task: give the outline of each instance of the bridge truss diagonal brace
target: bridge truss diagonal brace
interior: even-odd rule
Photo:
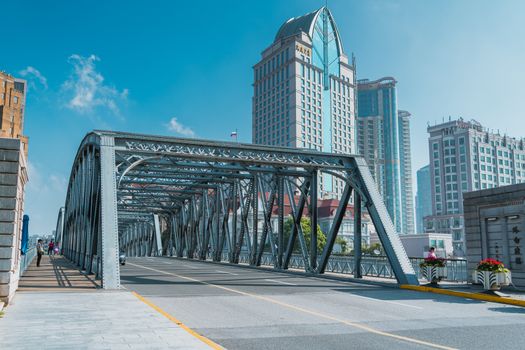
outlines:
[[[398,283],[415,285],[419,284],[417,276],[410,262],[385,205],[381,197],[368,167],[364,158],[353,158],[357,169],[352,174],[354,185],[361,192],[362,196],[365,200],[365,205],[376,229],[379,238],[387,256]]]
[[[114,140],[112,136],[102,135],[100,142],[101,188],[101,193],[102,199],[101,203],[102,235],[102,287],[105,289],[120,289],[119,253],[117,203]]]
[[[162,250],[161,233],[159,215],[154,213],[153,217],[154,227],[155,234],[156,252],[155,252],[157,256],[161,256],[162,254]]]

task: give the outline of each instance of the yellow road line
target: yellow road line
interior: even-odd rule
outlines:
[[[485,301],[506,304],[518,306],[525,307],[525,300],[521,300],[509,298],[495,296],[477,293],[455,291],[453,290],[442,289],[423,286],[404,285],[400,285],[400,288],[403,289],[424,292],[429,292],[439,294],[454,296]]]
[[[454,348],[417,339],[398,335],[378,330],[363,324],[349,321],[332,316],[283,302],[264,296],[241,291],[234,289],[210,283],[189,277],[156,269],[132,263],[127,263],[130,265],[143,268],[149,270],[160,273],[177,277],[183,279],[224,290],[234,293],[259,299],[297,311],[333,321],[357,328],[371,333],[404,341],[426,346],[437,349],[450,350],[458,350]]]
[[[187,332],[191,335],[205,343],[213,349],[218,350],[223,350],[225,349],[211,340],[199,334],[171,315],[141,295],[133,291],[132,290],[133,295],[134,295],[140,300],[176,324]],[[129,264],[132,265],[134,264]]]

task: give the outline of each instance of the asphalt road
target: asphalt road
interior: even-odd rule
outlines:
[[[164,258],[129,258],[127,264],[121,268],[121,282],[127,289],[137,292],[192,329],[228,349],[302,349],[496,349],[525,349],[525,308],[440,295],[355,283],[334,281],[239,267],[162,257]]]

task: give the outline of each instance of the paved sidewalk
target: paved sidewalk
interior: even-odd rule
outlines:
[[[33,292],[17,293],[12,304],[6,308],[4,317],[0,319],[0,349],[104,349],[210,349],[210,347],[190,334],[127,291],[104,292],[100,290],[96,292],[75,292],[65,293]]]
[[[43,256],[40,268],[36,266],[36,259],[24,274],[20,281],[18,290],[12,302],[4,311],[5,315],[0,320],[0,349],[134,349],[211,349],[204,342],[198,339],[127,290],[113,291],[103,291],[92,277],[81,273],[72,263],[60,256]]]
[[[80,273],[79,269],[65,258],[58,255],[53,256],[43,255],[41,263],[41,267],[36,267],[36,257],[25,272],[20,280],[17,292],[36,291],[57,291],[61,292],[82,291],[94,291],[101,286],[98,283],[91,274],[91,276]]]

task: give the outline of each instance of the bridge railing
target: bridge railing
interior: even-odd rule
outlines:
[[[394,273],[386,256],[362,256],[361,263],[362,275],[365,276],[391,279],[395,279]],[[467,261],[460,259],[446,259],[447,273],[447,277],[443,279],[445,281],[463,283],[467,283]],[[328,261],[326,272],[354,275],[354,260],[353,256],[332,256]],[[304,260],[301,255],[295,254],[290,258],[289,269],[299,269],[304,270]],[[411,257],[409,259],[419,279],[424,278],[419,264],[424,261],[424,258]],[[269,253],[264,253],[261,260],[261,265],[266,266],[275,266],[274,256]],[[239,263],[249,264],[249,254],[245,253],[241,253],[239,257]],[[228,253],[224,253],[222,257],[223,261],[228,262]]]
[[[36,255],[37,251],[36,252],[36,247],[32,247],[28,249],[24,255],[21,255],[20,262],[20,276],[22,276],[34,259]]]

